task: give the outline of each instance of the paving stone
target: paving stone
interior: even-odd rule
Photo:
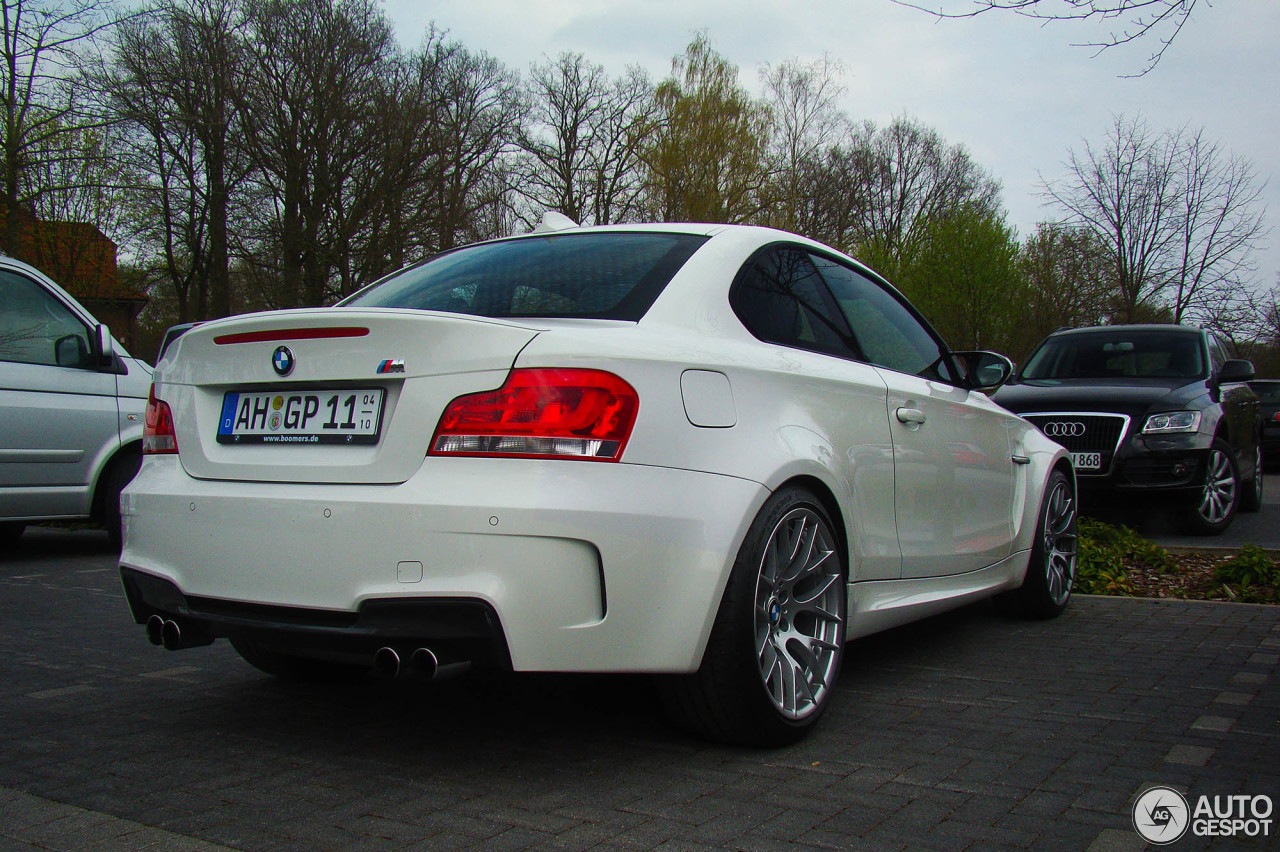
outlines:
[[[1161,783],[1197,796],[1280,790],[1280,607],[1078,597],[1062,618],[1042,623],[1005,619],[985,603],[852,643],[832,708],[812,737],[791,748],[756,750],[703,743],[666,726],[645,678],[527,676],[415,686],[373,683],[338,687],[277,683],[244,664],[225,643],[173,654],[150,646],[129,617],[110,554],[60,545],[59,534],[37,530],[18,556],[0,554],[0,823],[0,849],[294,852],[509,850],[877,850],[1125,850],[1142,848],[1130,823],[1131,803],[1144,788]],[[1185,839],[1178,848],[1209,848]]]

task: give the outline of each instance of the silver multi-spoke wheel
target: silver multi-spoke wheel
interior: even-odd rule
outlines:
[[[775,526],[763,550],[756,587],[754,621],[758,666],[765,687],[779,713],[790,719],[801,719],[819,709],[837,674],[844,629],[844,601],[843,574],[832,536],[823,519],[814,510],[802,506],[787,513]]]
[[[1227,451],[1215,446],[1210,452],[1208,459],[1208,470],[1198,510],[1200,516],[1207,524],[1215,526],[1223,524],[1230,518],[1234,511],[1238,497],[1239,484],[1236,469]]]
[[[1029,554],[1022,586],[999,595],[996,599],[997,607],[1010,614],[1039,619],[1055,618],[1065,610],[1070,600],[1077,568],[1078,552],[1078,506],[1074,479],[1061,469],[1055,469],[1049,475],[1040,505],[1035,538]]]
[[[1063,606],[1071,594],[1077,563],[1077,509],[1075,495],[1066,479],[1057,479],[1045,504],[1042,541],[1046,587],[1050,599],[1055,606]]]
[[[839,529],[812,490],[789,485],[769,496],[752,521],[735,560],[698,671],[662,681],[665,704],[678,722],[708,737],[741,744],[776,747],[796,742],[819,721],[834,695],[845,641],[847,565]]]

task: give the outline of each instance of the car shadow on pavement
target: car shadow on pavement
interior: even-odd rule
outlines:
[[[486,765],[495,771],[518,759],[513,752],[551,756],[570,747],[575,753],[619,755],[636,751],[723,751],[729,755],[759,751],[707,742],[683,732],[668,721],[652,676],[612,674],[477,673],[439,682],[389,681],[370,678],[344,684],[292,683],[257,674],[225,648],[226,674],[213,689],[167,703],[162,724],[177,733],[203,740],[211,730],[236,730],[238,735],[337,759],[356,755],[409,768],[473,772]],[[832,713],[839,717],[860,691],[894,671],[907,678],[913,668],[937,666],[939,652],[961,654],[985,634],[1008,621],[985,602],[849,643]],[[813,736],[822,739],[824,726],[820,724]]]
[[[119,552],[113,547],[108,533],[103,529],[84,524],[67,526],[29,526],[17,540],[0,546],[0,563],[7,561],[36,561],[58,559],[82,555],[113,555]]]

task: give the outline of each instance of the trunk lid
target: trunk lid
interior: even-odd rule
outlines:
[[[519,352],[541,331],[529,324],[450,314],[404,310],[326,308],[256,314],[200,325],[183,335],[156,368],[156,395],[172,407],[180,462],[196,478],[303,483],[400,483],[420,469],[442,410],[456,396],[500,387]]]

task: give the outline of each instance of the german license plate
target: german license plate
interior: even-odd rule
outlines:
[[[247,392],[231,391],[225,393],[217,433],[217,442],[225,444],[377,444],[380,428],[384,394],[383,388],[345,388],[324,390]]]
[[[1073,464],[1077,470],[1086,471],[1096,471],[1101,469],[1101,454],[1097,452],[1072,452],[1071,455]]]

